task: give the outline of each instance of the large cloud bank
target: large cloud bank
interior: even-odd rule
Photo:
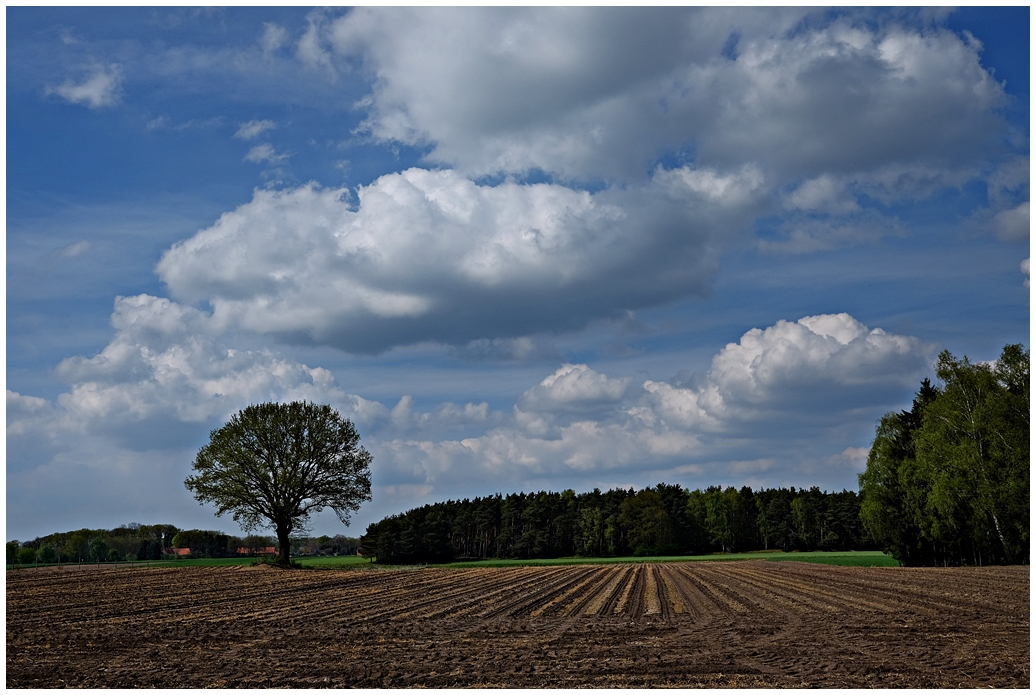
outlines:
[[[218,324],[364,354],[427,341],[456,345],[583,328],[590,322],[708,292],[722,248],[746,242],[764,217],[776,232],[758,243],[763,250],[801,253],[869,242],[904,230],[889,207],[962,185],[996,165],[1013,172],[1018,162],[996,160],[1006,135],[998,110],[1006,101],[1003,89],[981,65],[979,43],[934,26],[921,29],[844,17],[827,22],[796,11],[566,9],[478,10],[361,8],[335,18],[314,14],[296,57],[330,70],[359,69],[371,77],[371,92],[357,107],[369,114],[360,131],[376,141],[426,147],[433,170],[414,168],[381,177],[355,191],[309,186],[256,192],[254,199],[167,252],[156,269],[176,300],[210,307]],[[1019,186],[987,212],[1001,237],[1009,238],[1028,216]],[[525,175],[538,173],[546,182],[526,183]]]
[[[759,181],[751,170],[723,177],[710,172],[661,172],[647,189],[590,193],[552,184],[480,186],[452,171],[410,170],[382,177],[358,192],[358,206],[351,206],[347,191],[310,186],[284,191],[258,191],[253,201],[223,216],[214,226],[169,249],[156,270],[178,300],[209,303],[219,324],[335,346],[351,352],[375,352],[400,344],[433,341],[458,345],[479,339],[510,338],[543,331],[577,329],[589,322],[705,290],[715,267],[708,240],[746,221],[742,206],[754,196]]]
[[[810,178],[822,172],[872,174],[896,164],[944,166],[951,159],[980,156],[999,123],[991,110],[1003,101],[1002,87],[979,65],[979,45],[935,27],[923,30],[842,18],[826,24],[818,16],[796,10],[632,9],[546,9],[500,10],[361,8],[322,26],[328,52],[359,58],[375,78],[367,128],[376,138],[433,145],[430,160],[476,175],[537,169],[573,178],[643,179],[657,157],[677,147],[691,147],[700,166],[737,167],[751,160],[779,179]]]

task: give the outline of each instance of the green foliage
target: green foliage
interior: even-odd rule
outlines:
[[[789,551],[795,548],[797,539],[793,524],[791,506],[792,502],[795,498],[794,490],[779,489],[775,490],[761,491],[755,496],[757,508],[757,522],[764,550],[779,549],[785,551]],[[854,502],[856,495],[849,493]],[[851,542],[848,547],[853,547]]]
[[[628,536],[629,544],[634,550],[634,554],[647,555],[657,555],[660,549],[670,546],[673,534],[671,520],[664,507],[661,495],[654,489],[644,489],[621,503],[619,521],[629,529]]]
[[[939,356],[935,371],[943,386],[937,390],[925,379],[910,411],[886,414],[879,423],[868,459],[867,469],[860,477],[862,521],[872,537],[905,565],[1027,563],[1029,540],[1029,355],[1020,345],[1007,345],[996,364],[976,364],[945,351]]]
[[[211,432],[209,444],[199,451],[193,466],[197,474],[188,477],[184,483],[200,503],[215,503],[217,517],[227,513],[246,530],[268,525],[275,530],[280,547],[280,563],[289,564],[290,535],[305,528],[311,515],[330,507],[345,525],[362,502],[370,499],[370,454],[358,445],[359,437],[352,423],[328,406],[302,402],[286,404],[268,403],[250,406],[237,414],[224,426]]]
[[[129,524],[113,529],[83,529],[49,534],[27,542],[24,546],[36,549],[40,563],[94,561],[156,560],[161,558],[162,547],[169,547],[173,537],[179,530],[173,525],[151,525]],[[9,543],[9,560],[14,557]],[[15,541],[15,552],[19,546]]]
[[[52,563],[56,562],[58,554],[53,545],[47,544],[42,544],[36,553],[40,563]]]
[[[65,543],[63,553],[71,561],[89,560],[90,555],[90,549],[89,549],[92,531],[85,529],[72,533]]]
[[[725,552],[734,552],[751,547],[755,547],[754,540],[755,531],[753,527],[757,521],[757,513],[751,489],[743,488],[740,492],[731,486],[721,491],[718,487],[708,489],[704,495],[705,509],[705,525],[712,543]]]
[[[103,537],[95,536],[89,543],[89,557],[91,561],[99,562],[107,560],[109,552],[108,546]]]
[[[603,555],[605,535],[604,514],[599,506],[588,506],[580,510],[579,519],[579,529],[580,535],[579,539],[581,547],[580,554],[587,555]]]
[[[753,550],[777,546],[786,549],[816,550],[821,543],[830,550],[867,549],[870,541],[860,522],[858,498],[854,492],[824,493],[815,487],[808,491],[735,489],[714,487],[688,492],[678,485],[663,484],[636,492],[622,489],[577,494],[573,491],[520,493],[437,503],[389,517],[370,525],[361,540],[364,554],[386,564],[410,564],[491,559],[531,560],[570,557],[648,556]],[[800,510],[797,525],[792,523],[791,505],[801,497],[807,501],[796,505]]]
[[[238,539],[219,532],[193,529],[181,531],[173,537],[171,547],[181,549],[190,549],[192,558],[217,558],[237,555]]]
[[[135,559],[148,561],[153,560],[161,560],[163,546],[159,540],[146,539],[139,539],[137,545],[137,550],[135,554]]]

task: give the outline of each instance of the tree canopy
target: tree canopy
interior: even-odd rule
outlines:
[[[1029,354],[1019,345],[1007,345],[996,363],[974,363],[944,351],[936,362],[936,374],[943,386],[934,387],[925,379],[909,411],[886,414],[878,424],[865,472],[860,475],[861,514],[868,531],[887,551],[906,565],[1027,563],[1029,555]]]
[[[638,491],[620,488],[609,490],[516,493],[436,503],[395,515],[370,525],[361,540],[364,554],[386,563],[443,562],[458,559],[513,558],[520,559],[549,558],[575,555],[599,557],[630,555],[646,556],[776,549],[791,550],[838,550],[873,548],[861,525],[856,492],[825,493],[815,486],[809,490],[718,487],[689,491],[677,484],[661,484]]]
[[[345,525],[363,501],[371,500],[370,469],[371,455],[359,445],[359,435],[352,424],[329,406],[303,402],[267,403],[249,406],[235,415],[222,427],[211,432],[209,444],[200,450],[193,465],[197,474],[188,477],[184,483],[200,503],[215,503],[217,517],[229,512],[246,531],[265,525],[274,529],[280,545],[279,564],[289,565],[290,534],[305,528],[312,514],[331,508]]]

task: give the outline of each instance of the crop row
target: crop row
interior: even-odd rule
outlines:
[[[178,622],[188,619],[213,622],[242,621],[268,622],[298,616],[345,624],[442,619],[486,622],[499,619],[570,619],[582,616],[654,621],[693,620],[725,614],[766,613],[784,614],[908,611],[927,614],[964,610],[995,612],[1004,601],[1004,592],[1028,591],[1028,575],[996,569],[959,570],[939,576],[938,570],[916,571],[881,568],[833,568],[797,563],[682,563],[605,566],[484,568],[463,570],[429,569],[404,571],[331,571],[283,572],[265,568],[126,569],[106,571],[26,571],[8,574],[8,621],[39,620],[70,625],[95,623]]]

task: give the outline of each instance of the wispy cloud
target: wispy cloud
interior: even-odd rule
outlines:
[[[201,129],[216,128],[222,126],[225,119],[222,117],[214,117],[206,119],[192,119],[181,122],[176,122],[165,116],[159,116],[147,121],[146,126],[147,130],[152,131],[163,130],[182,131],[194,129]]]
[[[288,41],[288,33],[286,29],[276,23],[270,22],[263,23],[263,31],[259,38],[259,42],[264,54],[271,54],[275,52],[285,45]]]
[[[1002,211],[993,217],[993,226],[997,238],[1006,241],[1027,241],[1030,236],[1030,205],[1027,201],[1014,208]]]
[[[87,251],[91,246],[89,241],[81,240],[65,247],[59,252],[62,257],[71,258],[81,255]]]
[[[253,139],[263,133],[276,127],[276,124],[271,120],[253,120],[241,124],[238,130],[235,132],[234,137],[239,139],[248,140]]]
[[[46,95],[55,94],[74,104],[81,104],[94,109],[116,105],[121,97],[121,87],[123,80],[123,71],[120,65],[114,63],[109,65],[96,65],[92,67],[89,74],[80,83],[69,79],[57,86],[49,86],[45,88]]]
[[[332,53],[326,43],[325,35],[327,31],[325,12],[317,10],[310,13],[307,18],[309,26],[296,45],[295,58],[306,66],[323,71],[329,76],[332,82],[337,81],[337,73],[332,60]]]
[[[243,160],[256,163],[268,162],[272,164],[277,164],[288,159],[290,155],[276,152],[272,145],[266,143],[254,146],[245,156]]]

